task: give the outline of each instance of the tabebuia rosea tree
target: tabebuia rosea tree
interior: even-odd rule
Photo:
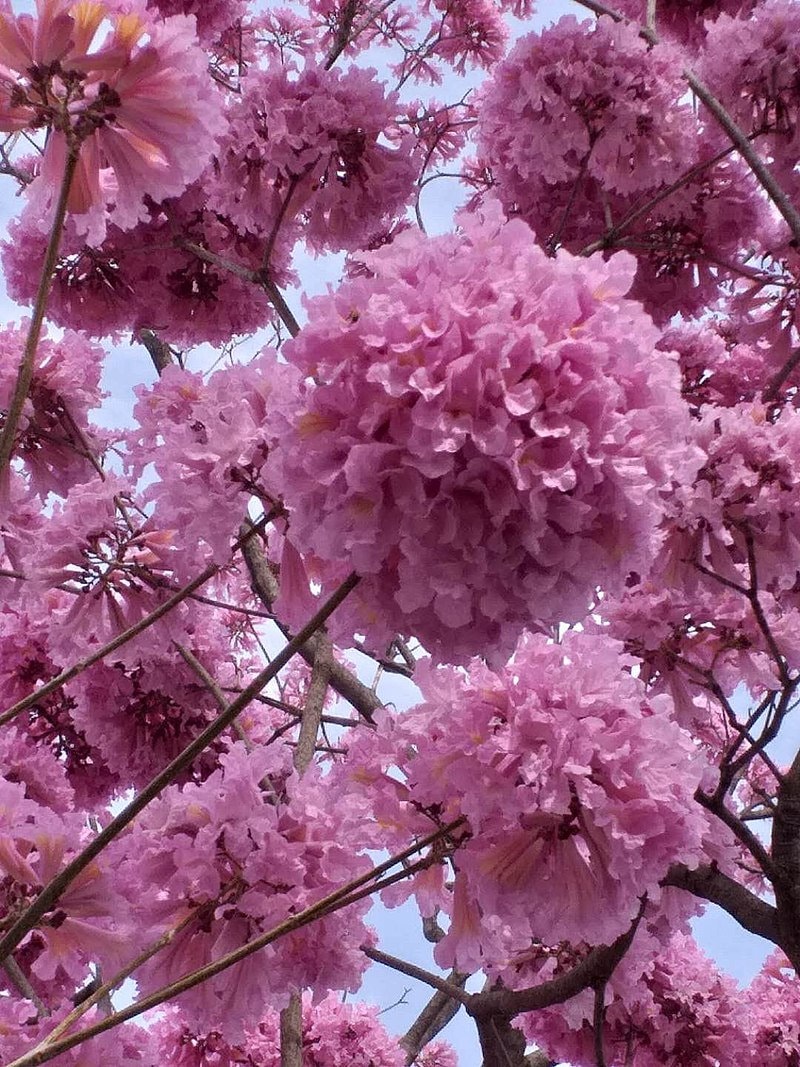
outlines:
[[[217,0],[0,0],[0,173],[8,223],[0,248],[9,319],[0,326],[0,1063],[9,1067],[457,1067],[444,1027],[458,1013],[474,1022],[474,1062],[503,1067],[796,1067],[800,1062],[800,272],[800,5],[792,0],[540,0],[310,0],[307,4]],[[692,922],[713,904],[765,944],[763,968],[742,988],[698,945]],[[357,995],[369,968],[430,987],[404,1034]],[[378,903],[403,910],[407,956],[388,952]]]

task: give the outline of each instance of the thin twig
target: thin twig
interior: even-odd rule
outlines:
[[[0,715],[0,726],[12,721],[17,715],[40,702],[44,697],[61,688],[91,666],[147,629],[164,616],[220,571],[220,565],[211,564],[193,580],[140,620],[86,657],[47,681],[26,696],[18,701]],[[245,546],[247,542],[271,517],[267,516],[257,524],[243,531],[234,547],[234,551]]]
[[[168,785],[229,726],[254,697],[292,658],[300,646],[322,626],[358,583],[358,576],[351,574],[328,599],[320,609],[264,670],[259,673],[234,701],[153,779],[126,806],[75,858],[46,885],[32,902],[19,916],[0,941],[0,961],[4,960],[52,907],[71,883],[136,817]]]
[[[10,982],[23,997],[33,1003],[36,1008],[38,1017],[43,1018],[50,1015],[50,1010],[39,997],[29,980],[16,961],[13,956],[9,956],[2,965]]]
[[[448,997],[466,1006],[470,1003],[471,996],[461,987],[446,979],[440,977],[419,966],[369,946],[362,945],[361,950],[369,959],[389,967],[407,976],[421,981],[444,994]]]

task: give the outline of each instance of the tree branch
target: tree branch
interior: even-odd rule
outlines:
[[[683,889],[700,898],[719,905],[745,929],[774,943],[779,944],[778,914],[775,908],[713,865],[703,865],[693,870],[682,864],[673,864],[661,884]]]
[[[374,712],[383,706],[382,702],[372,690],[358,679],[354,674],[333,658],[330,667],[330,683],[337,693],[351,705],[363,719],[370,723],[374,722]],[[269,564],[259,541],[254,538],[247,541],[243,548],[243,554],[250,576],[253,590],[267,608],[272,608],[279,592],[279,583]],[[300,646],[299,654],[312,668],[316,655],[317,643],[315,637]],[[288,637],[291,632],[276,620],[284,635]],[[252,524],[248,518],[240,529],[249,529]]]
[[[465,1005],[468,1013],[476,1019],[490,1015],[498,1015],[510,1017],[523,1012],[533,1011],[566,1001],[586,989],[609,977],[630,947],[639,924],[644,907],[643,903],[630,928],[609,946],[600,946],[591,950],[585,959],[571,970],[538,986],[522,990],[496,989],[470,995]]]

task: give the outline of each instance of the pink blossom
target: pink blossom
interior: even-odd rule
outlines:
[[[385,839],[395,844],[406,833],[422,834],[426,818],[441,824],[462,816],[467,820],[464,841],[454,854],[455,888],[452,897],[442,890],[436,906],[451,914],[451,929],[435,950],[439,964],[467,969],[497,964],[532,940],[608,943],[629,927],[643,893],[658,901],[660,880],[672,862],[697,863],[708,822],[692,795],[706,772],[689,736],[675,725],[667,697],[648,697],[643,683],[624,672],[619,645],[605,638],[575,633],[561,645],[548,644],[541,636],[524,637],[508,667],[496,674],[474,661],[466,673],[447,668],[425,670],[419,678],[425,702],[393,723],[384,716],[377,735],[359,737],[350,747],[348,764],[333,773],[343,790],[363,792]]]
[[[800,29],[800,12],[792,0],[765,0],[750,11],[723,13],[708,28],[699,74],[705,80],[747,133],[760,133],[759,148],[763,152],[766,145],[774,161],[778,175],[793,184],[797,181],[794,174],[800,143],[800,93],[798,89],[796,43]]]
[[[761,970],[744,993],[747,1006],[747,1026],[753,1045],[753,1063],[761,1067],[784,1067],[800,1058],[800,1018],[798,1014],[798,979],[781,950],[775,950],[766,960]]]
[[[274,314],[266,299],[255,299],[252,284],[220,265],[206,261],[181,245],[184,240],[225,262],[234,261],[255,272],[261,265],[264,243],[251,234],[239,233],[229,221],[208,209],[203,185],[207,176],[177,197],[158,205],[147,199],[142,221],[128,231],[111,224],[101,245],[91,247],[68,220],[48,309],[53,322],[98,336],[148,329],[156,331],[168,343],[189,346],[205,342],[222,345],[236,335],[249,334],[271,322]],[[26,214],[10,226],[12,240],[3,244],[3,260],[9,292],[21,303],[33,302],[46,236]],[[271,278],[283,286],[295,278],[287,265],[297,230],[284,226],[271,256]]]
[[[758,0],[659,0],[656,11],[656,32],[666,35],[694,48],[702,44],[709,29],[723,12],[734,16],[739,15],[744,19],[758,4]],[[646,22],[647,0],[617,0],[615,8],[643,26]]]
[[[290,749],[267,747],[248,755],[238,743],[221,760],[221,767],[200,785],[171,786],[146,811],[130,834],[115,847],[121,882],[130,886],[131,903],[143,937],[154,936],[190,913],[196,917],[171,944],[140,971],[140,988],[155,988],[244,944],[352,879],[367,866],[342,835],[337,813],[316,803],[317,788],[307,794],[289,777]],[[247,1024],[260,1017],[266,1004],[277,1009],[285,1005],[290,990],[312,985],[319,993],[328,989],[356,989],[367,963],[359,947],[373,938],[363,921],[369,902],[363,901],[286,936],[181,997],[179,1002],[190,1026],[201,1032],[213,1018],[226,1039],[240,1041]],[[284,782],[290,798],[273,788]]]
[[[73,807],[63,807],[63,783],[53,778],[52,761],[56,761],[75,793],[75,806],[90,809],[96,804],[107,802],[118,780],[105,766],[97,751],[91,747],[73,721],[73,700],[62,690],[57,690],[40,700],[16,721],[12,736],[24,735],[26,747],[39,755],[28,755],[29,772],[17,771],[17,778],[25,783],[29,791],[35,787],[28,779],[35,769],[39,770],[34,798],[61,813]],[[57,591],[46,596],[38,611],[32,604],[29,611],[4,605],[0,612],[0,698],[4,709],[26,696],[40,683],[58,674],[64,662],[54,660],[49,639],[53,632],[52,615],[70,600],[69,595]],[[15,744],[6,754],[9,766],[14,767],[21,754],[14,755]]]
[[[315,1000],[304,993],[302,1004],[302,1036],[304,1061],[317,1067],[403,1067],[406,1058],[398,1040],[387,1032],[375,1007],[356,1002],[342,1002],[340,995],[331,995]],[[258,1021],[251,1020],[241,1041],[234,1045],[228,1043],[219,1031],[194,1033],[186,1024],[179,1011],[172,1011],[154,1027],[157,1045],[166,1062],[173,1067],[233,1067],[238,1064],[257,1063],[259,1067],[280,1067],[280,1024],[278,1012],[269,1010],[262,1013]],[[428,1046],[414,1063],[422,1067],[457,1067],[453,1051],[445,1042],[437,1041]]]
[[[676,156],[688,168],[696,151],[696,121],[688,104],[679,103],[685,92],[679,53],[669,43],[649,47],[633,26],[602,17],[594,23],[580,22],[570,15],[540,33],[521,38],[504,62],[497,65],[477,107],[480,152],[491,162],[503,203],[526,217],[546,186],[592,180],[608,190],[628,194],[655,187],[674,173]]]
[[[70,330],[58,341],[43,339],[38,344],[34,374],[18,432],[20,441],[14,451],[24,465],[31,488],[43,501],[51,491],[65,496],[70,487],[93,474],[91,451],[102,452],[104,445],[103,435],[88,422],[88,412],[99,405],[104,395],[98,386],[104,359],[104,351]],[[26,328],[9,326],[0,331],[0,409],[8,409],[25,343]]]
[[[76,223],[94,244],[104,237],[107,206],[112,205],[110,217],[124,230],[147,216],[143,196],[159,200],[179,194],[203,170],[221,127],[221,97],[208,76],[206,59],[196,44],[193,20],[180,15],[161,22],[145,20],[136,13],[118,15],[101,2],[74,5],[70,0],[37,0],[37,19],[0,13],[0,86],[7,101],[0,103],[0,128],[52,126],[37,179],[30,188],[30,211],[48,227],[69,150],[80,145],[79,161],[68,204]],[[92,43],[104,19],[111,19],[112,29],[94,52]]]
[[[112,475],[73,486],[65,502],[55,504],[52,514],[36,545],[30,545],[21,560],[31,588],[41,592],[60,588],[70,595],[45,607],[52,630],[51,649],[67,661],[81,649],[102,644],[150,612],[169,595],[173,533],[159,528],[145,517],[133,497],[128,484]],[[170,639],[185,635],[185,608],[180,607],[166,615],[146,637],[149,642],[158,631]],[[117,653],[121,657],[135,655],[136,642]]]
[[[401,136],[395,125],[396,96],[385,93],[374,70],[351,69],[345,73],[310,66],[297,75],[283,67],[266,72],[252,70],[243,83],[242,99],[230,109],[228,131],[220,141],[218,174],[209,191],[210,205],[229,217],[239,229],[269,238],[294,217],[304,220],[303,237],[314,251],[360,248],[368,234],[400,215],[411,197],[416,170],[411,153],[413,141],[408,134]],[[388,138],[395,143],[391,148],[382,142]]]
[[[138,387],[134,416],[139,426],[128,435],[128,466],[136,477],[151,463],[158,477],[144,492],[144,500],[154,505],[153,520],[160,529],[172,531],[176,546],[176,566],[187,579],[210,562],[227,563],[250,495],[258,493],[267,512],[278,494],[264,468],[276,440],[277,418],[293,410],[299,378],[295,369],[277,361],[274,351],[267,349],[248,366],[234,365],[214,372],[205,382],[202,376],[170,365],[151,388]]]
[[[197,33],[201,42],[206,45],[214,44],[224,33],[246,15],[248,6],[245,0],[147,0],[147,6],[165,19],[175,15],[187,15],[196,18]]]
[[[48,982],[57,979],[55,989],[65,977],[77,985],[85,978],[89,962],[103,962],[110,968],[119,967],[127,933],[125,902],[115,890],[106,863],[94,863],[85,869],[62,893],[56,906],[45,913],[36,925],[36,950],[30,963],[32,973],[41,981]],[[29,797],[24,783],[13,783],[4,777],[0,779],[0,864],[3,874],[0,895],[5,915],[19,913],[60,870],[63,865],[86,844],[88,837],[84,819],[78,812],[59,814]]]
[[[134,1024],[128,1023],[96,1036],[91,1040],[59,1055],[54,1061],[57,1067],[107,1067],[112,1064],[116,1067],[164,1067],[163,1061],[158,1058],[155,1044],[148,1030]],[[5,1064],[29,1052],[48,1036],[52,1029],[75,1007],[66,991],[62,1002],[52,1003],[53,1011],[48,1017],[39,1018],[35,1004],[17,997],[0,997],[0,1056]],[[102,1018],[99,1009],[94,1008],[81,1020],[85,1024],[94,1024]]]
[[[277,451],[293,544],[319,561],[317,576],[325,587],[354,568],[364,579],[332,622],[340,633],[364,632],[377,647],[397,632],[413,633],[434,655],[455,659],[510,650],[522,626],[544,626],[585,615],[598,584],[613,590],[631,569],[645,573],[660,540],[656,528],[670,480],[690,478],[694,453],[686,447],[688,416],[679,395],[675,364],[654,350],[658,335],[636,304],[624,299],[634,266],[628,256],[586,262],[564,254],[553,260],[535,246],[524,223],[471,222],[464,236],[429,239],[410,231],[380,251],[362,256],[372,276],[347,281],[335,294],[309,302],[309,324],[286,349],[287,358],[314,378]]]
[[[622,1059],[633,1067],[710,1067],[724,1062],[748,1067],[750,1050],[746,1032],[748,1014],[735,981],[720,973],[689,936],[676,934],[667,948],[650,960],[637,984],[630,987],[624,997],[609,997],[606,1002],[603,1041],[609,1064]],[[593,1067],[596,1062],[592,1022],[592,996],[581,996],[582,1019],[575,1009],[575,1002],[522,1016],[525,1035],[559,1059],[565,1058],[576,1067]]]

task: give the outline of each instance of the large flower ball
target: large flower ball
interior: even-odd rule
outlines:
[[[592,23],[567,16],[546,30],[523,37],[496,70],[482,93],[478,118],[478,137],[481,156],[490,162],[504,207],[544,226],[548,213],[541,194],[566,181],[576,194],[587,181],[617,194],[636,195],[676,178],[676,158],[686,170],[695,155],[697,122],[689,104],[680,102],[685,95],[681,55],[672,44],[647,45],[635,26],[603,17]],[[550,226],[563,226],[567,220],[549,219]]]
[[[466,670],[421,663],[415,675],[424,701],[400,717],[378,712],[376,730],[345,737],[349,758],[330,775],[330,788],[352,839],[374,848],[374,826],[364,826],[363,810],[371,810],[387,848],[462,818],[459,846],[451,858],[456,877],[451,891],[442,867],[429,869],[385,901],[392,906],[413,890],[423,916],[441,910],[450,916],[449,930],[434,952],[439,965],[469,972],[500,967],[509,985],[517,984],[510,960],[533,943],[609,944],[628,930],[646,896],[652,905],[661,903],[661,882],[673,862],[696,866],[709,833],[709,817],[693,799],[699,785],[708,785],[710,770],[691,737],[673,719],[672,701],[665,695],[650,696],[642,680],[630,676],[620,643],[598,634],[569,633],[560,645],[541,635],[524,635],[509,665],[494,672],[475,659]]]
[[[464,218],[464,234],[432,238],[410,230],[379,251],[362,255],[368,272],[309,304],[309,322],[285,353],[311,379],[299,412],[281,439],[282,486],[290,513],[290,534],[325,589],[353,568],[364,580],[333,620],[379,644],[397,633],[414,634],[437,658],[454,661],[474,655],[510,652],[522,627],[541,628],[585,616],[599,588],[617,589],[631,570],[646,573],[658,545],[664,494],[674,480],[692,478],[693,453],[687,446],[688,420],[675,359],[655,348],[660,335],[639,305],[624,298],[636,268],[631,256],[586,260],[563,253],[548,259],[522,221],[501,222],[499,215],[488,219]]]

